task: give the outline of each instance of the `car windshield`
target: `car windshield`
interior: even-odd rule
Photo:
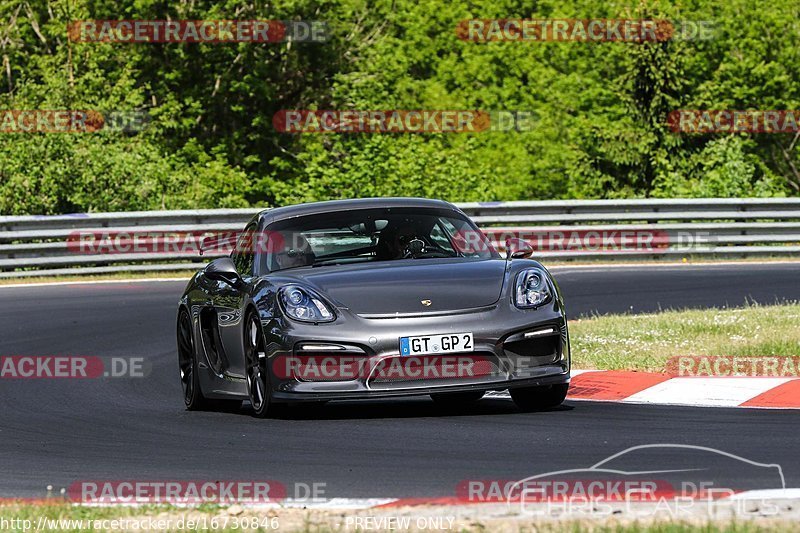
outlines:
[[[451,210],[424,208],[380,208],[354,210],[338,213],[325,213],[302,216],[276,222],[264,229],[269,245],[259,252],[258,263],[263,271],[272,272],[300,267],[333,265],[347,263],[407,260],[412,259],[419,260],[441,258],[486,259],[499,256],[485,235],[467,218]]]

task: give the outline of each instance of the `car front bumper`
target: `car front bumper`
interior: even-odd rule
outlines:
[[[465,312],[385,318],[365,318],[340,309],[336,321],[329,324],[304,324],[280,318],[263,321],[267,344],[266,358],[271,369],[270,376],[273,400],[281,402],[315,401],[398,397],[452,392],[485,391],[568,383],[570,379],[570,359],[569,338],[566,319],[559,301],[536,310],[520,310],[509,303]],[[399,338],[409,336],[466,333],[473,333],[474,351],[420,357],[478,358],[485,364],[481,372],[416,379],[400,375],[395,380],[375,372],[397,362],[401,367],[410,359],[400,355]],[[342,357],[363,362],[356,375],[341,375],[317,379],[290,374],[281,366],[288,357],[318,360],[327,357]]]

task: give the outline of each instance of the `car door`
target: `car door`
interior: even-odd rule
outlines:
[[[226,362],[225,372],[232,377],[245,378],[244,345],[243,338],[244,332],[245,308],[249,299],[249,291],[254,275],[254,264],[255,252],[253,244],[257,225],[252,221],[238,238],[236,246],[231,255],[232,260],[244,283],[235,287],[226,283],[221,284],[213,300],[221,342]]]

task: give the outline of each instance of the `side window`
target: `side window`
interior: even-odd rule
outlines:
[[[436,224],[435,223],[430,233],[430,237],[434,244],[446,250],[452,250],[452,246],[450,240],[443,229],[442,226],[446,221],[439,219]]]
[[[442,235],[449,242],[445,249],[454,249],[457,254],[468,257],[475,257],[490,252],[490,246],[483,233],[479,230],[470,229],[464,222],[453,219],[439,218],[439,224],[441,229]],[[460,227],[454,225],[460,223]]]
[[[255,236],[256,228],[256,224],[249,224],[237,241],[236,246],[231,255],[231,258],[237,270],[242,277],[253,276],[253,271],[255,252],[253,244]]]

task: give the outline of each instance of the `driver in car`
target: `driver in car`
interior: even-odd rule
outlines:
[[[417,236],[415,227],[409,224],[404,224],[391,229],[387,228],[382,231],[380,240],[378,244],[377,256],[379,260],[388,260],[408,258],[425,251],[425,242]]]
[[[274,258],[279,270],[285,269],[313,265],[315,260],[315,256],[307,239],[301,233],[290,233],[286,232],[281,234],[282,239],[275,239],[283,242],[283,249],[277,252]]]

